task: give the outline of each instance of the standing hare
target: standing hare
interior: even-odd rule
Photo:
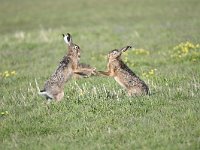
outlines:
[[[131,48],[131,46],[128,46],[124,47],[119,50],[115,49],[109,52],[108,57],[108,62],[107,66],[108,70],[107,72],[101,71],[99,71],[99,73],[104,75],[114,77],[115,80],[123,87],[128,91],[128,95],[131,96],[137,96],[149,94],[149,89],[148,87],[143,80],[142,80],[126,65],[121,59],[121,54],[130,48]]]
[[[45,96],[48,101],[50,101],[53,99],[57,100],[55,101],[60,101],[64,96],[64,86],[67,81],[72,77],[74,73],[81,74],[81,73],[78,69],[78,64],[80,57],[80,47],[72,42],[72,36],[68,33],[65,35],[64,33],[63,36],[64,40],[68,46],[68,51],[67,55],[64,56],[59,65],[55,71],[46,82],[44,86],[44,89],[39,92],[39,94]],[[37,85],[37,82],[36,83]]]

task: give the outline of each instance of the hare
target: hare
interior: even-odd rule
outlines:
[[[45,96],[48,101],[50,101],[53,99],[57,100],[55,101],[60,101],[64,96],[64,86],[67,81],[72,77],[74,73],[81,74],[81,73],[78,69],[78,64],[80,57],[80,47],[72,42],[72,36],[68,33],[65,35],[64,33],[63,36],[64,40],[68,46],[68,53],[64,56],[59,65],[55,71],[46,82],[44,86],[44,89],[39,92],[39,94]]]
[[[78,65],[78,69],[82,72],[77,73],[72,76],[76,79],[78,79],[92,76],[97,75],[96,68],[90,66],[90,65],[83,63],[79,63]]]
[[[114,77],[115,80],[124,88],[128,91],[128,95],[131,96],[137,96],[149,94],[149,89],[148,87],[143,80],[142,80],[126,65],[121,59],[121,54],[130,48],[131,48],[131,46],[127,46],[117,50],[119,49],[115,49],[109,52],[108,57],[108,62],[107,66],[108,70],[107,72],[101,71],[98,72],[106,76]]]

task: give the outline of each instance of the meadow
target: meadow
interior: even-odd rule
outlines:
[[[60,0],[56,1],[50,0],[41,1],[37,0],[15,0],[11,1],[1,0],[0,9],[0,135],[0,150],[14,149],[19,150],[28,149],[32,150],[45,149],[141,149],[165,150],[184,149],[196,150],[200,148],[200,19],[200,4],[199,0],[113,0],[89,0],[85,1],[79,0]],[[65,98],[59,103],[54,102],[47,106],[44,98],[39,96],[35,84],[35,78],[42,89],[44,83],[55,70],[60,61],[67,52],[67,48],[62,37],[62,33],[72,33],[74,43],[78,44],[82,48],[81,61],[90,64],[100,70],[106,70],[106,56],[108,51],[128,45],[135,47],[123,55],[123,59],[134,72],[138,75],[150,86],[151,96],[133,97],[128,97],[126,93],[112,78],[104,77],[94,77],[77,80],[70,80],[65,87]]]

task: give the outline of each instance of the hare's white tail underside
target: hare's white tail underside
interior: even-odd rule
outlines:
[[[35,78],[36,89],[37,87],[38,94],[46,97],[48,101],[51,101],[52,97],[53,98],[51,94],[50,94],[44,90],[40,90],[39,86],[38,85],[37,80]]]
[[[39,87],[36,79],[35,78],[35,82],[37,90],[39,95],[47,95],[47,92],[46,91],[42,91],[42,93]]]

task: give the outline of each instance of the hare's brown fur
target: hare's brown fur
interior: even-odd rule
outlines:
[[[77,73],[72,76],[76,79],[83,78],[84,78],[96,75],[97,73],[96,72],[96,68],[93,67],[87,64],[83,63],[79,63],[78,66],[78,70],[82,73]]]
[[[143,80],[140,79],[127,65],[121,60],[121,56],[122,52],[126,51],[127,49],[132,48],[129,46],[127,46],[119,50],[116,49],[108,53],[108,63],[107,65],[108,71],[104,72],[105,71],[100,71],[98,72],[104,75],[114,77],[114,78],[121,86],[125,88],[130,96],[137,96],[144,95],[149,93],[149,89],[148,87]]]
[[[68,54],[64,56],[56,70],[46,82],[44,86],[44,89],[40,91],[40,94],[45,96],[47,100],[54,99],[58,101],[59,101],[63,98],[64,94],[64,86],[67,81],[72,77],[74,73],[79,72],[80,72],[78,69],[78,64],[80,57],[80,50],[79,46],[73,43],[71,35],[69,33],[66,35],[63,34],[63,36],[65,41],[68,45]]]

